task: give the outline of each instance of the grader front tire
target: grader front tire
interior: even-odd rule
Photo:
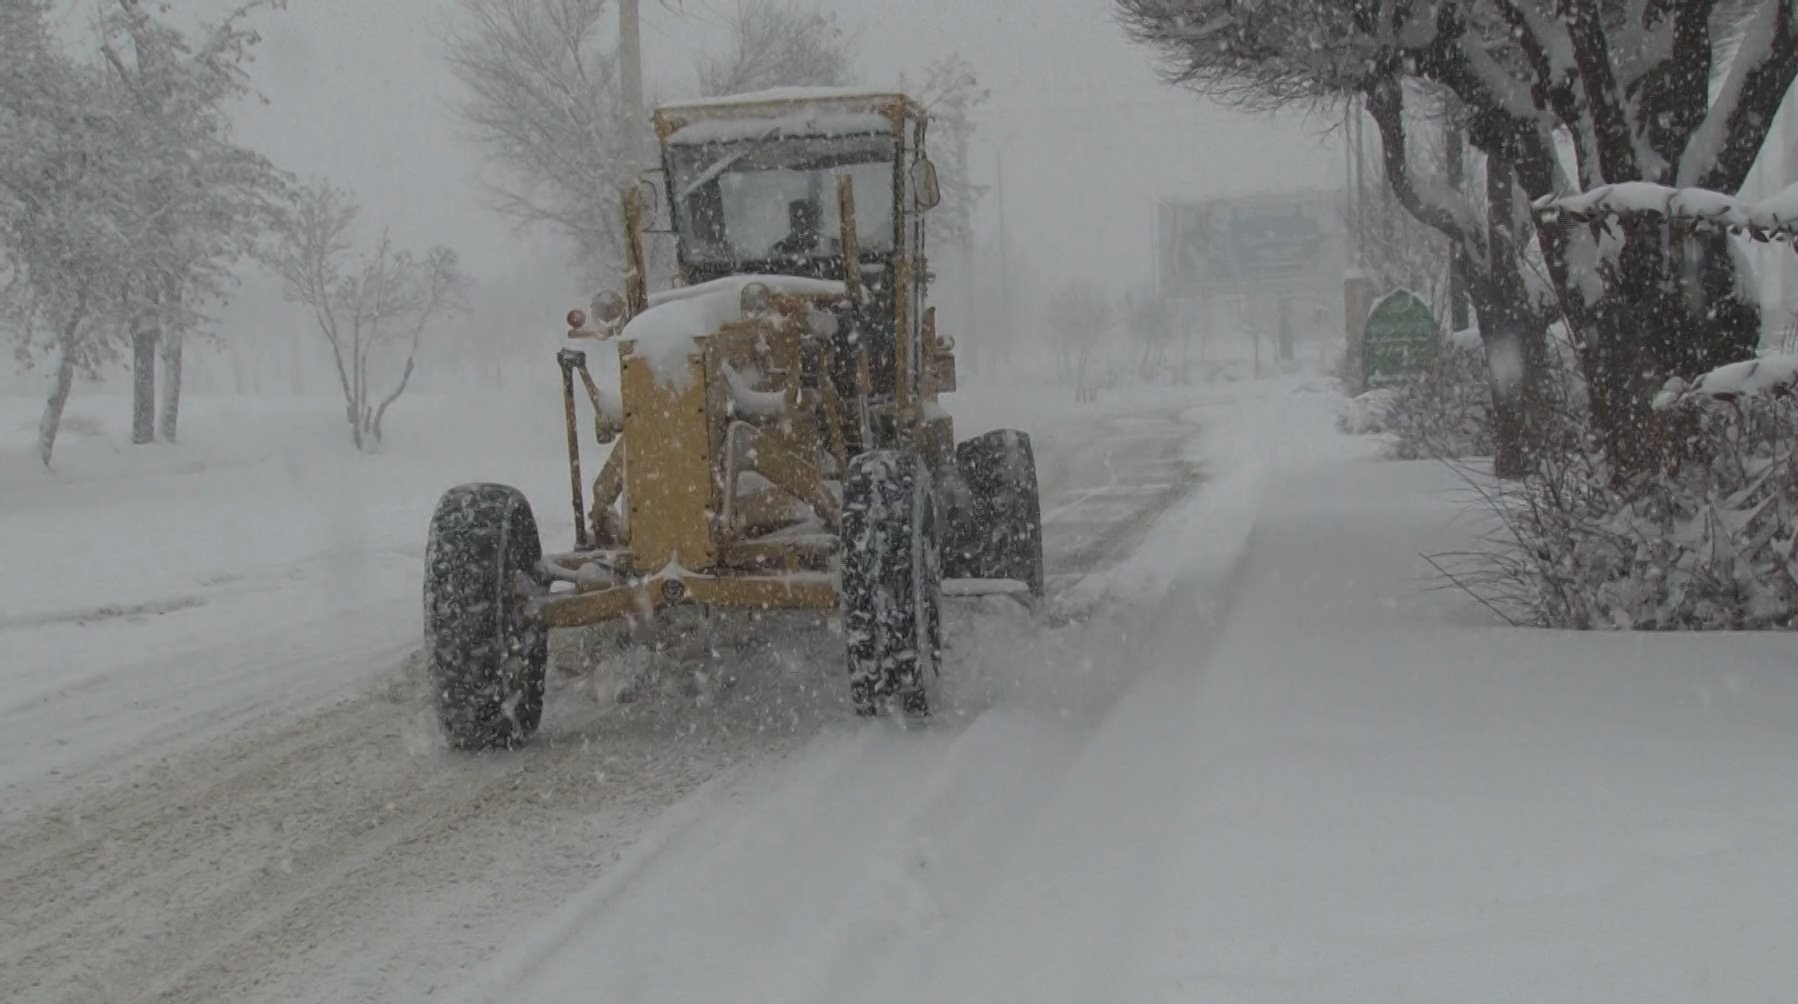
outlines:
[[[875,716],[894,703],[909,716],[927,716],[941,648],[941,569],[937,541],[936,506],[928,468],[911,455],[890,451],[875,451],[854,458],[845,482],[842,524],[841,604],[846,638],[851,702],[858,716]]]
[[[543,708],[548,650],[548,628],[531,613],[529,600],[536,587],[542,553],[538,530],[528,502],[516,489],[494,483],[454,487],[443,495],[433,516],[426,551],[424,600],[426,660],[439,719],[451,746],[465,751],[521,746],[539,726]]]

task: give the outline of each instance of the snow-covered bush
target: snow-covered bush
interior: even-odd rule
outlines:
[[[1391,437],[1391,454],[1395,459],[1456,458],[1491,455],[1494,443],[1491,402],[1484,352],[1475,333],[1461,331],[1447,340],[1426,371],[1392,386],[1373,389],[1350,401],[1339,417],[1339,429],[1352,434],[1383,434]]]
[[[1512,619],[1556,628],[1674,630],[1785,628],[1798,627],[1798,470],[1792,459],[1798,443],[1798,402],[1784,395],[1743,393],[1711,375],[1691,388],[1676,388],[1662,396],[1660,416],[1682,449],[1662,470],[1619,477],[1590,431],[1573,447],[1544,454],[1530,478],[1496,487],[1479,484],[1483,504],[1498,518],[1482,551],[1436,559],[1448,577]]]

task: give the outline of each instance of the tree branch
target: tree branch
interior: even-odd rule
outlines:
[[[1440,232],[1456,244],[1483,261],[1485,254],[1484,243],[1469,224],[1472,215],[1470,207],[1455,207],[1444,201],[1426,195],[1416,181],[1409,162],[1403,84],[1395,78],[1386,76],[1367,91],[1367,107],[1379,130],[1388,185],[1403,208],[1420,222]]]
[[[1631,118],[1625,112],[1610,61],[1605,30],[1596,0],[1571,0],[1566,9],[1566,27],[1587,107],[1594,126],[1598,162],[1606,180],[1629,180],[1641,177],[1638,138]]]
[[[1690,140],[1680,160],[1676,184],[1731,193],[1739,191],[1771,130],[1772,122],[1798,74],[1798,38],[1794,32],[1794,0],[1764,0],[1751,19],[1715,102]]]

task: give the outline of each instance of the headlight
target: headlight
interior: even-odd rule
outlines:
[[[603,328],[608,330],[616,328],[623,323],[628,310],[626,301],[617,291],[607,290],[596,295],[591,302],[591,315],[594,321]]]
[[[743,287],[740,294],[740,311],[746,316],[756,316],[768,312],[772,307],[773,292],[767,284],[760,282],[750,282]]]

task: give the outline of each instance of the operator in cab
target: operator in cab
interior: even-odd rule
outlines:
[[[771,249],[775,257],[790,260],[808,260],[817,252],[820,236],[821,213],[818,204],[808,199],[800,199],[789,202],[789,234],[775,243]]]

